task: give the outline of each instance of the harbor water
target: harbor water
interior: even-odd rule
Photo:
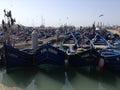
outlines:
[[[89,70],[89,68],[85,69],[79,69],[73,68],[62,70],[45,70],[27,69],[15,70],[9,73],[6,72],[6,69],[2,68],[0,70],[0,90],[120,90],[120,74],[118,73],[107,70],[99,70],[95,69]]]

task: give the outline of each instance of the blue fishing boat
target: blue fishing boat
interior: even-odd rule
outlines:
[[[77,43],[77,47],[78,46],[76,49],[74,55],[73,53],[69,54],[69,58],[68,59],[69,65],[77,67],[86,66],[94,65],[95,66],[96,65],[97,66],[101,58],[102,58],[95,48],[92,47],[91,44],[90,40],[86,37],[85,36],[80,38],[79,39]]]
[[[112,47],[106,40],[105,38],[100,35],[96,33],[95,37],[93,37],[95,38],[91,40],[93,41],[91,41],[94,48],[97,49],[103,49]]]
[[[90,50],[80,52],[75,54],[69,55],[69,60],[68,58],[69,64],[69,65],[77,67],[86,66],[91,66],[89,65],[94,66],[98,66],[99,60],[102,58],[95,49],[88,49]]]
[[[16,49],[11,46],[7,44],[4,44],[5,54],[5,60],[7,69],[12,68],[27,67],[38,66],[42,64],[48,64],[61,66],[65,64],[65,61],[64,61],[66,57],[66,55],[64,51],[60,50],[59,49],[52,46],[48,44],[45,44],[41,46],[36,50],[30,49],[20,50]]]
[[[66,52],[67,56],[68,55],[72,53],[75,53],[75,51],[74,47],[76,46],[77,42],[76,38],[74,37],[73,33],[69,33],[66,37],[66,39],[65,37],[62,43],[62,46]]]
[[[102,49],[104,50],[100,50],[98,51],[104,59],[104,68],[106,68],[117,71],[118,70],[120,70],[120,51],[112,49]]]
[[[48,44],[45,44],[41,46],[40,46],[38,50],[36,50],[34,58],[35,60],[36,65],[38,66],[42,64],[46,64],[59,65],[61,66],[65,64],[66,53],[64,51],[60,50],[57,48],[56,48],[53,46],[47,43]]]
[[[104,29],[106,30],[102,29],[104,30],[97,30],[96,33],[97,33],[103,37],[112,47],[113,48],[119,48],[120,44],[120,38],[119,34],[114,34],[108,30]]]
[[[5,56],[5,60],[7,69],[11,68],[24,67],[28,67],[33,66],[33,54],[29,52],[30,53],[23,51],[19,51],[21,50],[16,49],[9,45],[5,43],[4,44]]]
[[[5,60],[3,59],[4,53],[3,55],[4,49],[2,48],[0,48],[0,67],[1,67],[5,65]]]
[[[120,70],[120,51],[118,50],[116,49],[118,48],[114,48],[114,46],[110,44],[107,40],[108,39],[106,39],[97,33],[94,39],[93,41],[92,39],[92,43],[93,47],[97,49],[98,50],[98,54],[99,52],[102,58],[103,56],[104,62],[104,68],[108,68],[112,70]]]

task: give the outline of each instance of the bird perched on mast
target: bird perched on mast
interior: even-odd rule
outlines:
[[[100,17],[105,16],[102,14],[100,15],[98,16]]]

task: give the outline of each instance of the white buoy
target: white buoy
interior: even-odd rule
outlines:
[[[37,30],[33,30],[32,35],[31,33],[32,39],[32,49],[37,49],[38,47],[38,35],[36,31]]]

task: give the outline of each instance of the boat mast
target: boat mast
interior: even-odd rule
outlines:
[[[12,43],[10,39],[11,39],[10,36],[12,31],[11,31],[13,24],[14,26],[15,21],[16,20],[12,18],[12,15],[11,10],[10,10],[6,12],[5,8],[3,11],[4,11],[4,20],[2,20],[2,27],[4,31],[4,42],[11,45]]]

